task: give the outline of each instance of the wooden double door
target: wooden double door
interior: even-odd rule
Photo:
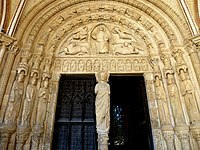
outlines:
[[[60,80],[56,113],[55,125],[54,130],[54,135],[52,147],[53,150],[97,150],[97,137],[95,119],[95,96],[94,89],[96,82],[94,75],[63,75]],[[153,145],[151,132],[151,128],[149,120],[148,107],[146,98],[144,80],[142,76],[118,76],[114,75],[109,77],[109,82],[111,90],[111,105],[110,109],[111,113],[111,118],[109,138],[109,150],[126,150],[130,146],[134,149],[138,149],[149,150],[153,149]]]

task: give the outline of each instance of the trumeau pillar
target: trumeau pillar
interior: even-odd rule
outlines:
[[[108,142],[109,138],[108,135],[110,127],[110,86],[107,82],[109,77],[109,75],[107,72],[101,71],[97,73],[96,74],[96,79],[98,83],[96,84],[95,89],[96,98],[95,102],[96,118],[96,126],[98,137],[98,150],[108,150]]]

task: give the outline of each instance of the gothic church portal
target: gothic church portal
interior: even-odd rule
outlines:
[[[199,29],[200,25],[199,0],[174,1],[168,0],[164,1],[152,0],[75,0],[71,1],[61,0],[48,0],[12,1],[2,0],[0,9],[1,13],[0,55],[0,150],[24,149],[29,150],[52,150],[56,114],[57,102],[59,95],[59,82],[62,76],[72,76],[83,75],[96,76],[95,82],[85,87],[99,85],[96,91],[107,92],[106,95],[96,95],[88,89],[89,96],[97,99],[108,100],[102,106],[109,114],[109,76],[116,75],[138,75],[143,76],[153,142],[153,149],[160,150],[195,150],[200,149],[200,70],[200,56],[199,52],[200,38]],[[108,113],[104,121],[99,121],[102,113],[96,112],[96,124],[98,144],[98,149],[103,150],[108,149],[110,119]],[[94,106],[96,110],[100,104]],[[76,85],[77,91],[80,85]]]

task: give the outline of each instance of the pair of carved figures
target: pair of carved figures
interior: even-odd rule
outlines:
[[[21,125],[24,126],[30,126],[30,122],[33,109],[34,105],[34,103],[36,96],[36,87],[37,75],[38,74],[34,73],[30,80],[30,82],[27,87],[25,100],[24,101],[23,109],[22,114]],[[49,100],[49,90],[48,88],[49,84],[49,80],[50,79],[46,78],[42,81],[42,84],[38,92],[37,101],[37,112],[36,121],[36,125],[43,127],[46,116],[47,107]]]
[[[177,70],[180,80],[180,91],[182,96],[183,96],[186,107],[190,121],[190,124],[194,124],[200,121],[200,115],[197,103],[196,104],[196,99],[193,88],[191,80],[189,79],[188,70],[183,59],[183,57],[180,53],[182,52],[178,52],[174,55],[176,62],[176,66]],[[171,65],[170,60],[169,58],[163,60],[165,67],[165,71],[167,82],[167,87],[171,104],[173,114],[176,125],[181,125],[185,124],[185,120],[184,117],[181,103],[179,95],[179,91],[174,79],[174,74]],[[160,113],[159,113],[161,121],[161,124],[169,125],[170,123],[169,109],[167,105],[166,93],[162,84],[161,77],[161,75],[155,75],[156,94],[157,96],[159,108]],[[155,74],[159,74],[159,67],[155,65],[154,66],[154,72]],[[161,102],[162,99],[162,105],[160,104]]]
[[[175,49],[173,52],[173,57],[175,58],[176,62],[176,66],[177,72],[179,76],[180,80],[180,89],[181,93],[184,98],[184,100],[188,114],[190,120],[190,124],[194,125],[195,123],[199,123],[200,121],[200,114],[198,106],[196,101],[196,97],[195,95],[193,86],[191,81],[189,77],[188,70],[188,68],[183,57],[183,52],[179,49]]]

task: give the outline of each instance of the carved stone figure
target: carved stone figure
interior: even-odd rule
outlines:
[[[127,71],[131,71],[132,69],[132,64],[130,59],[127,59],[125,63],[125,67]]]
[[[95,41],[95,46],[96,52],[100,54],[104,54],[109,53],[109,39],[110,37],[109,32],[105,25],[100,25],[95,28],[93,30],[91,34],[91,36]]]
[[[51,63],[52,63],[51,59],[47,59],[49,58],[45,59],[45,64],[43,72],[44,71],[45,72],[49,72],[51,67]]]
[[[64,51],[62,51],[59,53],[65,52],[66,55],[74,55],[78,54],[79,55],[83,55],[88,53],[88,48],[86,44],[85,47],[82,43],[82,46],[79,42],[79,44],[76,42],[73,42],[69,43],[68,47],[64,48]]]
[[[116,69],[116,61],[115,60],[111,60],[110,63],[110,67],[111,71],[115,71]]]
[[[22,115],[21,126],[27,126],[27,128],[30,124],[31,114],[33,109],[35,97],[36,95],[36,83],[38,74],[35,72],[30,79],[30,81],[28,85],[26,90],[26,94],[23,107]]]
[[[186,75],[186,74],[182,68],[179,72],[180,72],[180,76],[179,74],[181,81],[180,86],[181,94],[183,95],[185,102],[188,113],[190,119],[190,123],[193,124],[194,124],[200,121],[200,115],[198,107],[196,102],[195,97],[193,90],[192,84],[190,80]]]
[[[123,59],[122,61],[121,59],[117,61],[117,68],[119,71],[123,71],[124,69],[124,64]]]
[[[118,39],[131,40],[133,39],[132,35],[130,33],[121,31],[118,27],[116,27],[111,31],[115,34],[118,34]]]
[[[25,71],[23,70],[21,70],[18,74],[17,80],[13,82],[15,83],[13,85],[12,87],[9,99],[8,104],[6,111],[4,120],[5,124],[16,124],[16,122],[19,112],[22,98],[24,86]]]
[[[49,94],[49,88],[48,90],[49,84],[49,79],[47,76],[42,82],[42,86],[39,90],[38,97],[38,105],[37,110],[36,125],[38,125],[42,127],[43,127],[46,116],[47,110],[47,106],[50,101],[49,96],[50,92]]]
[[[42,60],[43,59],[41,55],[37,55],[37,54],[33,56],[33,64],[32,68],[34,69],[38,69],[40,64]]]
[[[99,71],[101,66],[100,62],[97,58],[94,62],[94,71]]]
[[[98,82],[95,87],[96,99],[95,103],[96,113],[96,123],[97,133],[108,133],[110,126],[110,87],[108,83],[107,82],[108,78],[108,74],[105,72],[99,72],[96,74],[97,82]]]
[[[70,42],[73,41],[77,41],[77,40],[81,42],[84,42],[82,41],[86,42],[87,40],[88,35],[88,31],[89,31],[87,26],[84,27],[79,31],[73,34],[69,40]]]
[[[170,101],[171,101],[172,113],[173,111],[174,118],[176,125],[184,125],[185,123],[185,122],[184,118],[181,104],[179,95],[177,86],[176,85],[174,79],[173,74],[169,74],[168,72],[167,77],[168,89]]]
[[[54,67],[56,71],[60,71],[61,69],[61,60],[59,59],[58,58],[55,62]]]
[[[165,70],[171,70],[172,68],[172,67],[169,56],[165,54],[163,54],[162,53],[161,58],[165,66]]]
[[[70,66],[70,70],[72,71],[76,71],[77,67],[77,65],[76,60],[72,60]]]
[[[148,69],[148,65],[146,61],[147,60],[142,59],[141,61],[141,65],[140,65],[142,70],[145,71],[149,70]]]
[[[158,75],[156,75],[155,78],[156,91],[156,95],[158,102],[159,115],[161,124],[161,126],[166,126],[170,125],[170,118],[168,105],[166,97],[164,88],[160,79]]]
[[[69,64],[68,60],[65,60],[63,63],[63,69],[61,69],[65,72],[69,70]]]
[[[87,71],[91,71],[92,69],[92,61],[91,60],[87,60],[86,63],[86,69]]]
[[[140,71],[140,64],[138,60],[136,58],[133,62],[133,67],[135,71]]]
[[[79,60],[78,67],[79,72],[80,71],[84,71],[85,67],[84,61],[83,60]]]
[[[120,46],[116,46],[114,50],[114,54],[119,55],[125,55],[138,54],[138,52],[136,52],[134,47],[133,47],[131,43],[125,42],[124,44],[120,44]]]
[[[102,70],[104,71],[108,71],[108,61],[107,60],[103,60],[102,63]]]

